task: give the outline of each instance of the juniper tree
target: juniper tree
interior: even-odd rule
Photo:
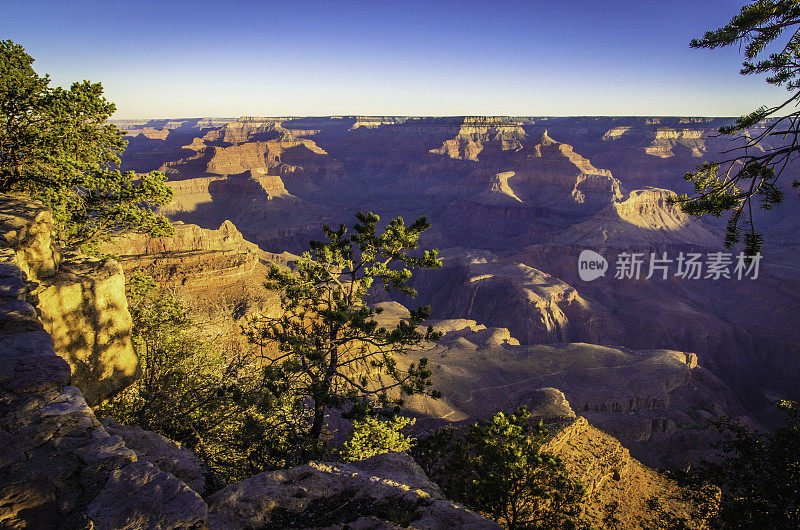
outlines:
[[[729,417],[723,417],[712,423],[720,433],[720,438],[713,446],[719,451],[713,460],[701,462],[699,476],[704,479],[722,488],[721,510],[719,515],[721,526],[728,528],[800,528],[800,452],[800,412],[796,402],[784,400],[774,404],[784,414],[784,424],[769,433],[754,430]]]
[[[735,146],[724,152],[721,161],[702,163],[695,171],[685,174],[685,179],[694,184],[695,194],[691,196],[685,194],[673,199],[688,213],[695,215],[711,214],[718,217],[730,210],[725,243],[730,248],[739,243],[744,235],[745,254],[754,255],[763,244],[763,235],[755,230],[753,218],[753,201],[763,209],[769,210],[783,201],[785,194],[779,181],[786,168],[800,156],[800,111],[794,110],[800,102],[800,2],[796,0],[758,0],[743,6],[728,24],[691,41],[691,47],[709,49],[738,45],[746,58],[740,71],[742,75],[765,74],[767,83],[786,88],[791,95],[780,104],[771,107],[763,106],[718,130],[720,134],[735,137]],[[795,177],[791,184],[797,188],[800,184]]]
[[[293,417],[300,459],[307,458],[321,449],[326,413],[331,410],[342,411],[347,418],[358,419],[379,415],[392,416],[403,402],[403,396],[422,393],[437,397],[437,393],[431,390],[430,371],[425,358],[404,367],[397,360],[415,345],[438,339],[440,335],[429,326],[425,330],[417,328],[431,315],[429,306],[411,310],[410,317],[387,327],[380,326],[375,318],[383,309],[369,305],[366,295],[376,279],[386,288],[414,296],[418,293],[408,285],[413,268],[435,269],[441,266],[436,250],[413,253],[418,248],[420,235],[431,226],[423,216],[406,227],[402,218],[393,219],[381,233],[376,229],[380,218],[372,213],[358,212],[352,231],[341,224],[337,230],[323,226],[326,242],[312,241],[294,270],[270,269],[266,286],[281,292],[281,316],[253,318],[246,330],[249,339],[264,349],[264,392],[278,401],[289,395],[294,402]]]
[[[542,422],[532,423],[531,414],[522,406],[516,413],[507,415],[500,411],[488,419],[474,423],[464,433],[452,428],[444,428],[418,440],[412,451],[413,457],[438,484],[447,497],[495,520],[507,528],[573,528],[578,526],[579,504],[585,493],[585,488],[568,474],[565,463],[555,455],[541,450],[549,434]]]
[[[77,246],[97,242],[110,236],[133,230],[158,235],[169,234],[172,228],[167,219],[155,213],[150,206],[168,204],[172,195],[163,173],[155,172],[142,175],[118,170],[121,155],[127,145],[121,130],[106,121],[115,112],[115,106],[104,98],[101,84],[87,81],[72,84],[69,89],[50,87],[49,75],[39,76],[32,67],[34,60],[20,45],[6,39],[0,42],[0,192],[21,192],[41,201],[51,208],[59,242],[65,246]]]

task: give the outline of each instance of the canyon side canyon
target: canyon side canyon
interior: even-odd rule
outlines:
[[[573,412],[621,441],[633,456],[654,467],[682,467],[708,452],[713,435],[706,421],[727,414],[760,426],[771,426],[775,398],[800,399],[800,203],[792,193],[778,209],[756,217],[766,237],[758,278],[677,278],[675,261],[665,280],[660,271],[646,279],[651,253],[676,260],[680,254],[727,252],[722,243],[725,219],[692,218],[667,201],[670,194],[692,192],[683,175],[733,145],[715,130],[730,119],[617,117],[536,118],[480,117],[311,117],[118,121],[130,142],[122,163],[125,170],[166,172],[175,199],[164,211],[178,225],[174,240],[150,240],[136,235],[116,245],[124,269],[148,268],[179,292],[200,319],[232,322],[247,310],[274,308],[274,296],[260,288],[268,264],[287,264],[321,235],[321,224],[350,223],[358,210],[379,212],[383,219],[427,217],[432,224],[422,247],[440,249],[444,268],[414,275],[413,284],[420,294],[415,300],[374,292],[372,300],[385,306],[387,315],[403,316],[411,306],[431,305],[434,322],[445,335],[437,345],[413,355],[430,358],[435,385],[445,394],[441,401],[411,400],[409,408],[426,426],[474,419],[531,402],[541,387],[562,390]],[[606,257],[610,266],[604,277],[586,282],[579,277],[578,256],[586,248]],[[624,251],[644,255],[641,278],[615,278],[615,262]]]

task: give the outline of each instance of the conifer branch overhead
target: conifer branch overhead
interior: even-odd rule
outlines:
[[[708,214],[718,217],[724,213],[731,211],[724,244],[730,248],[744,240],[746,254],[753,255],[759,251],[763,243],[763,235],[757,232],[752,219],[753,201],[762,209],[769,210],[783,201],[786,195],[780,184],[781,175],[800,157],[800,110],[795,110],[800,102],[800,0],[756,0],[741,8],[728,24],[691,41],[691,47],[714,49],[738,44],[746,59],[740,71],[742,75],[765,74],[767,83],[785,87],[792,95],[776,106],[762,106],[719,130],[720,134],[733,136],[734,147],[723,152],[726,156],[722,161],[701,164],[695,171],[686,174],[685,179],[693,183],[695,191],[693,195],[684,194],[672,199],[688,213],[698,216]],[[800,187],[800,180],[793,178],[792,187]],[[776,49],[768,53],[770,46]]]

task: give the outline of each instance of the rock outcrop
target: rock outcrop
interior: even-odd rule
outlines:
[[[592,426],[582,416],[571,420],[548,423],[551,439],[542,446],[542,450],[558,455],[565,464],[569,474],[585,486],[586,492],[582,504],[581,521],[592,528],[602,528],[610,524],[620,528],[708,528],[707,518],[716,508],[715,501],[693,496],[692,492],[638,462],[617,440]]]
[[[552,240],[562,245],[580,245],[592,248],[607,246],[622,248],[671,244],[697,245],[712,248],[722,248],[721,239],[680,209],[677,205],[668,202],[669,198],[677,196],[673,191],[657,188],[647,188],[631,191],[624,200],[620,199],[608,205],[588,220],[571,226],[567,229],[554,235]]]
[[[49,529],[64,528],[92,528],[109,530],[123,528],[199,528],[205,520],[207,508],[200,496],[175,477],[143,461],[137,461],[136,453],[126,447],[121,437],[110,435],[96,419],[79,389],[70,385],[70,366],[53,350],[53,342],[37,318],[35,308],[27,301],[30,294],[26,288],[1,288],[18,285],[26,274],[14,263],[18,255],[7,247],[0,250],[0,320],[4,324],[0,333],[0,446],[0,527]]]
[[[594,425],[616,438],[649,466],[671,468],[685,466],[711,454],[711,444],[716,438],[716,430],[707,422],[724,414],[735,417],[744,415],[744,411],[732,391],[699,363],[696,354],[667,350],[633,350],[582,343],[539,345],[520,344],[507,329],[486,327],[472,320],[458,319],[431,323],[445,334],[438,343],[402,359],[402,365],[426,357],[432,370],[433,386],[445,395],[443,399],[434,401],[413,396],[407,400],[407,408],[421,419],[422,428],[490,416],[499,410],[508,411],[523,405],[540,412],[540,416],[583,416]]]
[[[71,366],[73,384],[81,389],[89,404],[95,404],[113,395],[131,383],[138,375],[139,363],[131,338],[132,322],[125,293],[125,276],[119,263],[110,259],[99,259],[70,254],[62,263],[58,274],[43,280],[35,291],[41,316],[45,329],[53,339],[55,349]]]
[[[461,249],[447,249],[441,252],[444,267],[436,271],[422,271],[411,281],[420,294],[413,304],[431,305],[434,318],[444,319],[467,318],[489,326],[507,328],[520,342],[527,344],[580,341],[599,343],[620,343],[619,325],[612,313],[593,300],[585,298],[572,286],[538,269],[510,260],[501,260],[490,252]],[[409,299],[404,299],[408,304],[413,302]],[[376,291],[375,296],[384,296]]]
[[[131,339],[131,320],[125,295],[125,279],[120,265],[112,259],[101,260],[70,252],[63,257],[52,237],[52,221],[49,212],[39,203],[9,196],[0,196],[0,236],[6,247],[14,251],[16,263],[31,280],[37,282],[32,294],[38,299],[37,307],[44,327],[53,339],[55,351],[68,362],[72,369],[73,383],[80,388],[89,403],[93,404],[112,395],[126,386],[135,378],[138,370],[138,361]]]
[[[222,490],[209,497],[209,529],[263,528],[359,528],[382,529],[412,528],[420,529],[463,528],[501,528],[497,524],[445,499],[437,486],[428,479],[416,463],[404,453],[391,453],[348,464],[316,462],[294,468],[259,474]]]
[[[0,240],[3,246],[14,251],[15,255],[14,262],[30,280],[36,280],[53,276],[58,269],[61,259],[60,251],[51,238],[52,228],[52,217],[49,210],[41,204],[21,197],[2,195],[0,199]]]
[[[103,418],[101,422],[102,426],[110,435],[119,437],[124,441],[126,446],[136,454],[137,460],[147,462],[159,469],[173,475],[184,483],[192,490],[202,495],[215,487],[217,482],[212,475],[210,471],[194,453],[184,448],[179,444],[157,433],[136,427],[121,425],[112,418]]]
[[[141,234],[129,234],[104,247],[105,251],[118,255],[120,264],[127,274],[142,272],[152,276],[163,286],[172,290],[199,319],[203,315],[220,317],[238,307],[258,307],[271,304],[275,295],[262,286],[270,263],[285,263],[286,256],[273,255],[260,251],[256,245],[246,240],[231,221],[225,220],[217,230],[204,229],[195,225],[178,222],[174,224],[175,232],[173,236],[156,238]]]

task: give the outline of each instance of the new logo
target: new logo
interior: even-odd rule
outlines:
[[[578,260],[578,269],[579,277],[584,281],[592,281],[604,275],[608,268],[608,262],[603,256],[591,250],[583,250],[580,254]]]

